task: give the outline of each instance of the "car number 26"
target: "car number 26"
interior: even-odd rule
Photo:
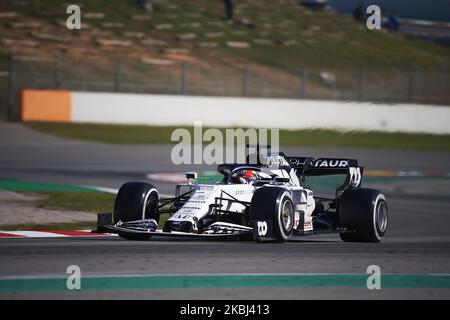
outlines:
[[[267,233],[268,226],[266,221],[258,221],[257,223],[258,235],[261,236],[265,236]]]

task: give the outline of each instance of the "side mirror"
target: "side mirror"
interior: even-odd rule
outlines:
[[[197,179],[197,173],[193,172],[190,172],[186,173],[186,179]]]
[[[197,173],[193,172],[188,172],[187,174],[186,172],[186,177],[188,185],[189,184],[191,184],[191,181],[189,180],[193,179],[197,179]]]

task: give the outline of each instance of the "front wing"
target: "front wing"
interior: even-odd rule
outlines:
[[[250,239],[252,235],[252,231],[249,230],[230,233],[217,233],[201,234],[182,232],[178,232],[174,231],[170,232],[157,231],[159,230],[151,231],[138,230],[119,226],[107,225],[98,226],[96,232],[119,234],[134,236],[155,236],[170,237],[187,238],[216,239],[218,238],[223,239],[242,239],[243,236],[249,236]]]

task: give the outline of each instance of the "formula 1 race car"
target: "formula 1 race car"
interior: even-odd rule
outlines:
[[[129,182],[122,185],[116,197],[113,213],[99,215],[97,231],[115,233],[124,238],[135,240],[145,240],[154,235],[209,237],[251,239],[261,242],[269,241],[278,242],[285,242],[293,236],[302,236],[325,233],[338,233],[343,241],[358,242],[379,242],[385,234],[388,222],[388,209],[385,197],[379,190],[361,188],[363,168],[358,166],[357,160],[301,157],[292,157],[268,152],[259,155],[256,164],[220,164],[217,171],[224,177],[221,182],[214,184],[201,184],[191,180],[198,178],[195,173],[186,173],[187,182],[176,185],[174,198],[161,199],[157,188],[151,184],[140,182]],[[346,175],[345,182],[337,188],[334,198],[316,197],[305,181],[308,176]],[[169,217],[162,227],[162,231],[157,229],[160,215],[169,212]]]

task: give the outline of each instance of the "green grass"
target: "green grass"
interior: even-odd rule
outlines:
[[[280,130],[280,145],[303,146],[337,146],[346,147],[369,148],[410,149],[423,150],[450,150],[450,135],[439,135],[412,133],[357,132],[344,132],[329,130],[298,130],[294,131]],[[48,123],[28,123],[25,125],[42,132],[51,134],[66,138],[107,143],[122,144],[160,144],[175,143],[170,140],[172,131],[179,127],[165,127],[143,126],[84,124]],[[185,127],[192,132],[193,128]]]
[[[369,31],[363,24],[355,22],[351,17],[326,11],[314,11],[298,6],[295,2],[278,5],[277,0],[267,0],[263,2],[240,1],[235,5],[247,4],[236,13],[236,19],[249,19],[256,27],[251,29],[239,24],[212,25],[208,23],[223,21],[224,7],[222,1],[200,0],[183,0],[157,1],[156,11],[150,15],[150,21],[137,21],[130,19],[131,15],[147,13],[138,9],[134,1],[85,0],[77,2],[83,5],[82,11],[91,12],[102,12],[106,14],[105,20],[86,19],[89,24],[99,26],[105,22],[120,22],[125,24],[125,30],[144,31],[167,41],[174,47],[191,47],[201,41],[218,41],[220,50],[233,56],[294,72],[304,65],[322,66],[330,61],[336,66],[347,66],[362,65],[373,68],[381,66],[400,68],[423,67],[449,67],[450,48],[422,41],[409,39],[385,31]],[[19,11],[24,18],[30,17],[51,21],[56,18],[36,17],[35,12],[60,12],[64,18],[64,5],[58,0],[34,1],[23,7],[14,6],[12,1],[5,1],[5,11]],[[266,46],[253,44],[249,50],[236,50],[225,46],[225,41],[246,41],[251,43],[254,38],[271,39],[275,44]],[[177,34],[194,32],[198,36],[192,41],[181,42],[176,39]],[[205,38],[205,32],[224,32],[224,37],[213,39]],[[165,23],[173,23],[173,30],[156,30],[154,26]],[[298,44],[291,47],[280,45],[284,40],[296,40]],[[194,50],[199,57],[214,62],[213,58]],[[245,30],[247,34],[238,36],[232,33],[238,30]],[[199,27],[193,28],[188,25],[193,22],[200,23]],[[265,27],[265,23],[270,23],[273,27]],[[172,10],[169,5],[178,5]],[[290,23],[285,28],[283,22]]]
[[[90,141],[123,144],[158,144],[169,143],[171,134],[175,127],[161,127],[139,126],[117,125],[80,124],[52,123],[28,123],[25,125],[42,132],[66,138]]]
[[[53,210],[51,209],[74,211],[90,212],[95,214],[100,213],[112,212],[115,198],[114,194],[95,192],[65,191],[54,191],[50,192],[40,192],[26,193],[32,195],[37,196],[41,199],[35,201],[34,205],[39,208]],[[0,225],[0,230],[24,230],[37,229],[60,230],[96,229],[96,217],[94,214],[91,221],[65,223],[30,224],[16,224]],[[162,214],[160,218],[159,224],[161,228],[169,217],[169,214]]]
[[[54,192],[48,192],[38,193],[45,196],[45,198],[37,202],[38,207],[46,209],[52,209],[76,211],[80,211],[96,213],[108,212],[112,212],[114,203],[115,195],[113,194],[97,192],[86,192],[56,191]]]
[[[101,213],[112,212],[116,195],[113,194],[97,192],[47,192],[43,194],[48,198],[39,201],[38,205],[43,208],[52,209],[89,212],[96,213]],[[168,218],[169,214],[161,214],[159,225],[162,226]],[[81,223],[80,225],[85,225],[85,223]],[[95,227],[95,222],[92,226],[93,227]],[[67,223],[66,225],[63,227],[67,227]]]
[[[74,211],[78,211],[95,213],[112,212],[115,196],[112,194],[97,192],[63,191],[53,191],[51,192],[39,192],[25,193],[33,196],[37,196],[41,199],[35,201],[34,206],[40,208],[52,210],[52,209]],[[96,217],[93,213],[92,221],[75,222],[67,223],[26,224],[0,225],[0,229],[5,230],[21,230],[40,229],[61,230],[94,229],[96,225]]]
[[[101,213],[112,212],[114,204],[115,198],[114,194],[95,192],[48,192],[44,193],[49,198],[40,200],[39,205],[44,208],[63,210],[80,211],[96,213]],[[168,214],[161,215],[159,224],[162,226],[169,216]]]
[[[281,131],[280,136],[280,143],[283,145],[322,146],[335,146],[365,148],[386,149],[405,149],[428,150],[450,150],[450,135],[440,135],[413,133],[405,133],[397,132],[393,133],[379,132],[344,132],[329,130],[302,130],[300,131]]]

